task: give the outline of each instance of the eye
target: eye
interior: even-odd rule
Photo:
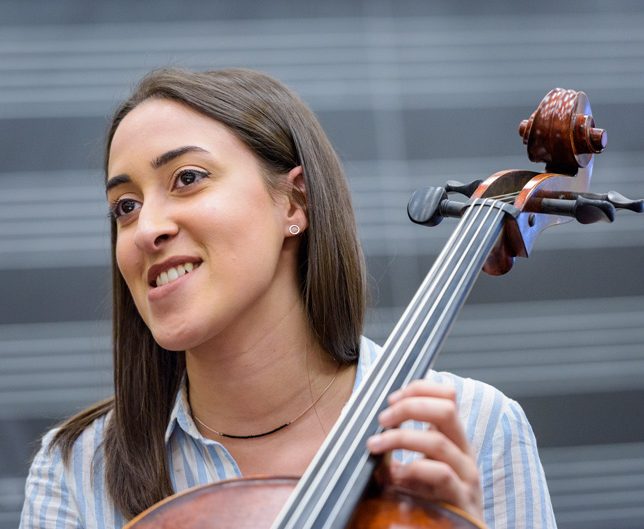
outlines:
[[[118,200],[111,204],[110,209],[110,214],[114,219],[118,219],[129,215],[142,206],[138,201],[131,198],[124,198]]]
[[[210,174],[209,172],[192,168],[182,170],[177,173],[174,185],[175,188],[184,188],[189,186],[208,177]]]

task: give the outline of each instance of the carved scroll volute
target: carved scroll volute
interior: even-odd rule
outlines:
[[[593,163],[593,155],[603,151],[607,143],[607,133],[602,129],[596,128],[587,96],[584,92],[555,88],[547,94],[529,119],[521,121],[519,130],[531,161],[546,164],[545,173],[509,170],[497,173],[488,178],[474,193],[473,198],[497,197],[507,193],[519,193],[514,204],[521,212],[514,223],[509,223],[499,244],[498,255],[492,255],[484,268],[488,273],[497,274],[504,273],[512,267],[513,256],[528,256],[538,235],[547,227],[572,221],[570,217],[538,213],[540,200],[559,196],[566,193],[581,193],[589,190]]]
[[[593,154],[602,152],[607,143],[607,135],[605,130],[596,128],[587,96],[584,92],[555,88],[546,95],[530,118],[521,122],[519,126],[519,133],[527,146],[528,154],[531,161],[546,164],[546,172],[573,176],[577,174],[579,169],[585,168],[591,165]]]

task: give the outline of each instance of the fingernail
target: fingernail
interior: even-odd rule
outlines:
[[[380,435],[376,434],[376,435],[370,437],[367,441],[367,446],[370,451],[377,451],[381,449],[382,445],[382,439]]]
[[[395,402],[401,398],[402,394],[402,390],[397,390],[395,391],[389,395],[388,400],[391,403]]]

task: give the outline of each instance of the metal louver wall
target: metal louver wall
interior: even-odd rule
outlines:
[[[598,123],[609,131],[609,149],[596,160],[594,190],[616,189],[628,196],[644,197],[644,128],[644,11],[626,2],[613,2],[610,14],[597,8],[579,16],[575,11],[588,8],[585,2],[547,3],[554,15],[529,13],[527,8],[492,1],[484,14],[475,1],[461,7],[427,6],[425,2],[328,2],[314,14],[297,2],[284,0],[272,10],[245,1],[228,10],[197,1],[187,2],[180,15],[172,2],[159,2],[151,13],[128,19],[125,1],[89,8],[85,2],[66,1],[56,11],[41,2],[0,2],[0,68],[0,529],[16,527],[29,458],[41,433],[59,419],[110,393],[108,228],[100,170],[101,143],[108,113],[144,72],[167,64],[203,69],[240,65],[269,72],[290,85],[315,109],[346,165],[370,272],[373,303],[366,334],[382,341],[451,231],[449,220],[432,230],[410,225],[404,209],[411,190],[419,186],[484,177],[499,169],[529,166],[515,127],[555,85],[587,91]],[[519,262],[508,278],[481,278],[447,344],[438,367],[495,384],[525,407],[539,440],[560,528],[567,529],[602,527],[625,529],[644,525],[644,429],[639,420],[644,404],[644,224],[635,215],[621,214],[613,225],[568,225],[544,233],[531,260]]]

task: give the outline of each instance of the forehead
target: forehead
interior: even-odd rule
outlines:
[[[138,156],[152,157],[184,145],[195,145],[211,151],[215,146],[217,151],[228,152],[244,151],[249,152],[239,139],[224,125],[216,120],[204,115],[181,103],[162,99],[150,99],[138,105],[124,117],[115,132],[110,147],[108,169],[110,173],[117,166],[129,161]]]

